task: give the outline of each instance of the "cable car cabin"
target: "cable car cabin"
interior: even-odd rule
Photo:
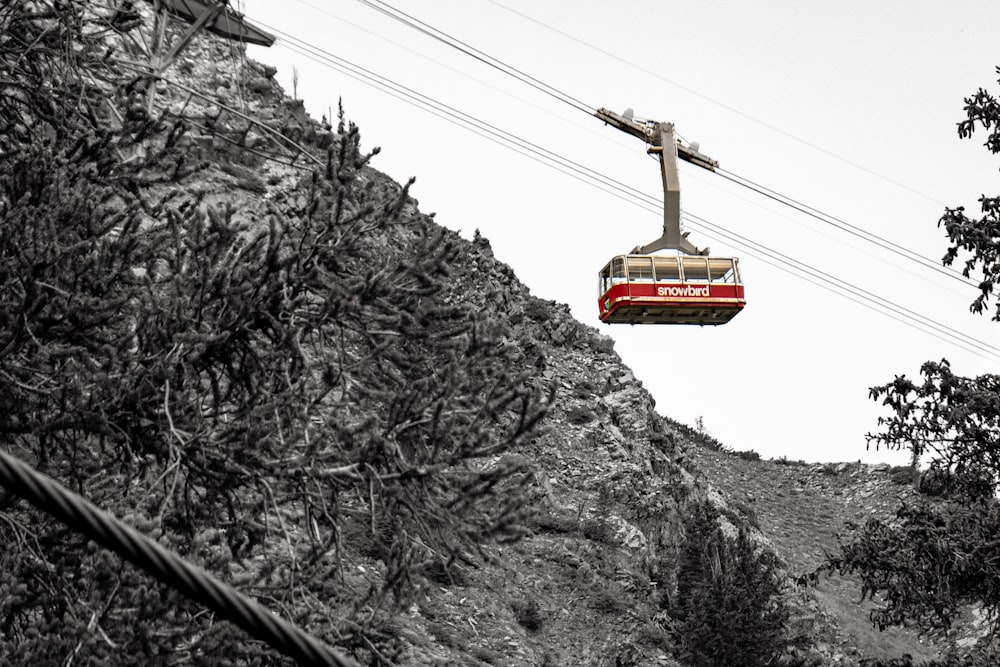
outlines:
[[[737,259],[689,255],[667,256],[641,255],[615,256],[600,273],[600,319],[605,323],[719,325],[730,321],[745,305],[744,288],[739,275]]]

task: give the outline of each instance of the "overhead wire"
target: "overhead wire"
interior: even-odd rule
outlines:
[[[699,231],[703,236],[724,241],[741,248],[741,253],[745,253],[759,261],[833,294],[893,320],[916,331],[929,335],[940,341],[950,344],[976,356],[986,359],[999,357],[996,352],[978,349],[957,340],[949,334],[927,329],[903,315],[881,308],[870,299],[841,289],[816,277],[810,272],[796,272],[800,267],[793,267],[787,262],[775,256],[770,250],[765,248],[757,249],[747,245],[736,235],[718,230],[707,220],[685,213],[686,218],[698,220],[704,225]]]
[[[730,171],[719,169],[715,172],[728,180],[806,215],[879,247],[902,258],[969,286],[978,287],[977,282],[914,251],[776,191]],[[592,115],[595,107],[587,105],[557,88],[423,21],[397,9],[383,0],[357,0],[358,2],[433,38],[573,107]],[[924,194],[833,153],[747,115],[735,108],[701,94],[597,47],[586,46],[618,61],[626,63],[642,72],[679,87],[710,102],[784,134],[798,141],[919,194]],[[493,0],[487,0],[493,4],[576,42],[585,43],[577,38]]]
[[[843,231],[851,235],[871,243],[931,270],[969,286],[978,287],[978,283],[953,269],[945,267],[922,255],[908,248],[799,201],[753,181],[748,178],[722,168],[717,168],[715,172],[725,179],[789,207],[806,215]]]
[[[329,66],[367,84],[377,88],[449,122],[455,124],[591,186],[653,212],[662,204],[659,199],[507,131],[344,59],[328,51],[272,26],[256,21],[264,28],[279,35],[281,43],[292,50],[325,66]],[[867,301],[873,309],[897,321],[904,317],[914,328],[976,354],[988,354],[1000,358],[1000,349],[871,292],[729,230],[722,226],[691,214],[685,214],[688,218],[725,236],[738,247],[754,250],[756,255],[764,253],[776,261],[767,263],[814,284],[825,279],[825,288],[853,301]],[[804,278],[803,274],[811,276],[816,280]]]
[[[910,308],[898,304],[871,291],[853,284],[836,276],[786,254],[768,247],[736,232],[722,228],[726,234],[744,248],[756,248],[763,251],[786,266],[792,266],[815,277],[825,281],[827,285],[833,284],[863,299],[879,305],[899,315],[947,336],[960,338],[962,343],[972,346],[981,351],[995,356],[1000,355],[1000,348],[990,345],[949,326],[940,323]],[[693,214],[684,214],[689,217],[712,229],[717,229],[721,226]]]
[[[590,170],[581,164],[550,151],[539,145],[506,132],[498,127],[420,93],[404,85],[296,38],[268,24],[255,20],[262,27],[282,37],[281,44],[290,50],[311,59],[315,62],[333,68],[354,79],[373,86],[398,99],[412,104],[502,146],[506,147],[530,159],[555,169],[567,175],[627,201],[630,185]]]
[[[923,191],[910,186],[798,136],[779,127],[755,117],[734,107],[685,85],[665,77],[661,74],[599,47],[591,43],[508,6],[496,0],[485,0],[489,3],[605,56],[644,74],[650,76],[765,128],[878,178],[897,187],[937,204],[944,206],[945,204]]]
[[[943,283],[934,274],[921,270],[930,267],[917,262],[894,261],[892,257],[885,257],[880,248],[872,244],[853,243],[856,239],[842,238],[840,234],[827,233],[842,231],[837,229],[830,230],[809,226],[808,230],[828,240],[841,245],[874,260],[888,268],[898,271],[941,290],[963,298],[970,297],[969,284]],[[744,194],[736,193],[722,178],[723,184],[717,183],[720,179],[715,178],[716,174],[702,176],[698,170],[693,170],[685,176],[717,190],[768,213],[768,218],[772,220],[780,219],[798,226],[800,222],[798,212],[793,209],[786,213],[768,205],[772,201],[768,198],[758,197],[756,192],[750,190]],[[651,159],[658,161],[658,156],[650,155]]]
[[[589,115],[595,107],[580,100],[496,58],[449,34],[430,25],[382,0],[357,0],[362,4],[467,55],[544,93]]]
[[[592,122],[592,117],[588,114],[589,119],[586,125],[564,115],[555,113],[552,109],[503,89],[480,76],[476,76],[441,61],[350,20],[322,6],[318,6],[306,0],[292,0],[298,4],[329,17],[356,30],[438,66],[456,75],[510,98],[570,125],[622,150],[628,150],[625,146],[615,140],[605,132],[600,132]]]

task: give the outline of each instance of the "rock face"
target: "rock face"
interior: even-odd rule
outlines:
[[[534,298],[509,267],[494,257],[489,242],[477,234],[471,243],[448,231],[447,238],[462,248],[450,274],[452,289],[441,299],[446,303],[465,303],[509,326],[511,334],[502,344],[516,347],[525,360],[537,369],[537,383],[554,386],[557,395],[538,439],[516,452],[530,459],[540,496],[530,534],[513,545],[486,547],[489,558],[473,567],[459,568],[422,588],[393,626],[409,645],[399,657],[400,664],[616,664],[672,664],[665,632],[654,619],[660,594],[649,577],[661,560],[671,560],[684,537],[681,522],[684,504],[706,496],[707,487],[683,449],[683,438],[654,411],[654,402],[614,351],[612,339],[573,319],[565,305]],[[302,172],[272,160],[263,163],[267,186],[262,193],[247,185],[228,160],[222,160],[219,178],[237,185],[236,191],[202,179],[208,200],[237,206],[237,216],[257,217],[269,206],[301,208],[304,195]],[[321,156],[329,141],[329,128],[305,116],[300,103],[284,100],[258,78],[249,104],[256,119],[300,141],[306,150]],[[361,175],[368,188],[398,190],[399,186],[373,168]],[[241,148],[214,142],[213,149],[238,158]],[[191,57],[188,62],[196,75],[211,58]],[[211,80],[220,75],[221,65],[203,72]],[[247,65],[269,81],[267,67]],[[415,201],[411,201],[412,215],[419,216]],[[209,39],[200,48],[215,49]]]
[[[532,297],[507,266],[495,260],[486,240],[479,238],[469,244],[461,262],[465,272],[455,276],[455,299],[470,299],[493,317],[511,322],[511,345],[518,345],[540,370],[540,379],[556,385],[556,401],[545,420],[544,433],[519,453],[530,458],[541,494],[531,533],[515,544],[490,548],[491,560],[463,573],[461,585],[429,587],[416,598],[407,615],[408,631],[418,631],[422,641],[413,645],[403,663],[426,664],[613,664],[672,664],[664,631],[653,619],[658,610],[656,584],[649,578],[659,560],[672,557],[684,536],[680,526],[683,505],[706,494],[707,490],[668,424],[655,413],[653,401],[614,352],[611,339],[572,319],[565,306]]]

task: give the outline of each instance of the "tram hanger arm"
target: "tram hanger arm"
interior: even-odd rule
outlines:
[[[663,147],[661,141],[662,134],[660,126],[667,125],[673,128],[672,123],[642,122],[636,122],[633,118],[629,118],[600,107],[593,115],[602,120],[607,124],[643,140],[652,145],[648,152],[653,153],[660,153]],[[677,156],[686,161],[713,172],[718,168],[719,162],[699,152],[697,145],[685,145],[675,140]]]
[[[708,255],[708,249],[699,249],[687,239],[688,234],[681,231],[680,186],[676,160],[679,156],[713,172],[719,163],[689,147],[682,146],[675,138],[673,124],[668,122],[650,123],[639,123],[627,115],[621,116],[602,108],[597,110],[594,115],[620,130],[642,139],[650,146],[648,153],[659,154],[664,194],[664,219],[662,236],[650,243],[633,249],[632,254],[647,254],[666,249],[674,249],[689,255]]]

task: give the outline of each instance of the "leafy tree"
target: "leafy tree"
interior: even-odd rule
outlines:
[[[948,208],[939,223],[944,227],[952,244],[943,259],[944,265],[951,265],[958,257],[960,251],[971,255],[964,261],[962,272],[967,278],[977,269],[983,274],[980,286],[981,294],[971,305],[971,311],[982,314],[991,299],[995,299],[993,320],[1000,321],[1000,298],[993,296],[997,283],[1000,279],[1000,245],[997,241],[1000,236],[1000,197],[990,197],[983,195],[979,199],[982,216],[978,218],[969,218],[965,213],[964,207]],[[958,123],[959,138],[971,138],[979,125],[988,134],[984,145],[994,154],[1000,153],[1000,103],[995,96],[981,87],[973,96],[965,99],[966,119]]]
[[[758,667],[777,663],[787,644],[784,633],[787,612],[781,598],[781,579],[773,553],[756,547],[745,529],[741,528],[735,536],[727,536],[718,523],[719,512],[707,502],[695,505],[684,524],[686,539],[681,551],[677,579],[677,590],[668,610],[673,621],[671,626],[678,648],[679,657],[694,667],[713,667],[720,665],[735,667]]]
[[[891,416],[879,418],[880,431],[867,438],[878,447],[910,450],[915,458],[929,457],[929,468],[919,481],[923,496],[901,505],[893,521],[869,520],[864,526],[854,526],[854,533],[829,562],[830,569],[860,573],[863,593],[881,602],[870,618],[880,628],[914,622],[929,631],[947,631],[966,604],[979,604],[992,623],[990,638],[1000,629],[1000,510],[996,495],[1000,478],[1000,376],[991,373],[972,378],[954,375],[947,361],[924,363],[919,381],[898,375],[892,382],[871,389],[871,397],[891,409]],[[968,218],[961,207],[947,209],[940,222],[952,243],[943,260],[949,266],[963,253],[969,253],[962,267],[966,277],[977,271],[982,274],[981,292],[970,308],[979,314],[996,300],[995,320],[1000,320],[1000,301],[994,293],[1000,274],[1000,198],[981,196],[982,218]],[[994,96],[982,89],[965,101],[966,119],[957,124],[960,138],[969,138],[981,126],[988,134],[985,144],[992,153],[1000,153],[1000,106]],[[948,665],[996,665],[996,646],[988,639],[974,651],[949,658]]]
[[[947,630],[964,605],[979,602],[996,623],[1000,600],[1000,508],[994,499],[1000,463],[1000,377],[991,374],[969,379],[953,375],[947,361],[926,363],[922,368],[923,382],[916,383],[903,376],[870,392],[893,410],[894,416],[880,418],[881,433],[868,436],[873,443],[893,449],[908,448],[931,457],[930,466],[922,478],[921,489],[936,499],[923,498],[901,505],[893,522],[871,519],[862,527],[855,526],[854,539],[842,545],[841,554],[830,562],[841,571],[859,571],[863,582],[863,595],[881,598],[882,603],[872,614],[873,623],[882,628],[914,620],[927,629]]]
[[[1000,472],[1000,376],[987,374],[973,378],[955,376],[947,360],[928,362],[921,367],[922,382],[915,382],[904,376],[898,376],[893,382],[870,389],[872,400],[880,400],[893,411],[892,417],[879,417],[878,424],[884,428],[880,433],[868,436],[870,444],[891,449],[910,449],[916,458],[930,455],[930,471],[924,475],[921,483],[924,491],[937,495],[988,498],[994,495]]]

